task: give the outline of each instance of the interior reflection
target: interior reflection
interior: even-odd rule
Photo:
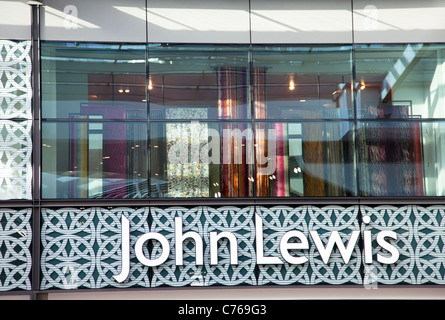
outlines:
[[[148,198],[308,197],[375,196],[440,196],[445,194],[443,144],[445,50],[441,44],[365,45],[251,45],[181,44],[108,44],[43,42],[42,47],[42,177],[44,198]]]

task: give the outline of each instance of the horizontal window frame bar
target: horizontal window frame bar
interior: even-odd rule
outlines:
[[[92,207],[103,206],[108,207],[131,206],[194,206],[198,205],[207,206],[231,206],[235,205],[246,206],[264,205],[269,206],[273,206],[286,205],[290,206],[313,205],[327,205],[340,204],[363,205],[369,204],[373,205],[394,204],[392,205],[405,204],[420,204],[424,205],[445,204],[445,197],[440,196],[436,197],[312,197],[290,198],[273,198],[269,197],[261,198],[172,198],[122,199],[42,199],[38,207],[59,207],[63,206]]]
[[[251,122],[253,121],[258,123],[265,122],[271,122],[273,123],[284,122],[352,122],[356,121],[361,122],[433,122],[445,122],[445,118],[331,118],[309,119],[261,119],[257,118],[249,119],[200,119],[196,118],[172,119],[148,119],[150,118],[142,119],[93,119],[47,118],[42,118],[41,122],[184,122],[189,121],[212,122]],[[18,120],[4,119],[0,119],[0,121],[20,121],[33,120],[31,119],[22,119]]]

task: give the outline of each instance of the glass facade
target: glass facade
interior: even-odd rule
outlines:
[[[445,60],[444,52],[445,48],[444,44],[428,44],[417,43],[413,44],[388,44],[356,45],[355,52],[356,78],[358,114],[358,118],[379,119],[389,118],[396,119],[444,119],[443,100],[444,96],[442,91],[443,81],[443,71]]]
[[[102,119],[113,120],[147,119],[146,96],[146,45],[124,44],[75,43],[64,43],[52,42],[42,44],[41,54],[42,74],[42,119],[85,119],[92,118],[92,115],[100,115]]]
[[[359,119],[357,132],[359,165],[360,193],[364,196],[444,196],[444,190],[442,175],[445,168],[442,157],[444,150],[442,141],[443,137],[444,101],[444,44],[390,44],[356,45],[355,53],[356,79],[356,101]]]
[[[249,59],[249,45],[183,44],[150,44],[148,48],[149,81],[148,85],[150,101],[149,107],[150,111],[150,119],[180,119],[184,120],[193,119],[251,119],[251,111],[249,95],[250,84]]]
[[[42,183],[41,197],[47,199],[112,198],[147,198],[149,193],[148,186],[148,144],[146,64],[146,46],[131,44],[57,43],[44,43],[42,47]]]
[[[256,123],[257,130],[263,128],[269,132],[275,132],[274,136],[265,138],[261,134],[261,130],[257,135],[257,192],[257,196],[264,197],[320,197],[353,196],[357,195],[355,176],[356,162],[354,158],[354,123],[349,121],[307,121],[305,122],[280,122]],[[268,158],[265,165],[261,165],[259,160],[265,149],[269,149],[272,144],[271,153],[276,156]]]
[[[220,198],[402,196],[442,196],[445,190],[441,182],[443,167],[442,134],[444,67],[444,46],[429,44],[336,46],[332,45],[246,45],[162,44],[111,44],[43,42],[42,51],[42,197],[47,199],[108,198]]]
[[[352,46],[330,45],[312,45],[308,46],[300,45],[253,45],[253,59],[254,73],[258,80],[253,83],[254,91],[263,99],[255,101],[255,117],[259,119],[346,119],[354,117],[352,102]]]
[[[63,121],[44,121],[42,127],[42,197],[47,199],[110,198],[148,198],[147,178],[148,170],[147,123],[116,121],[109,122],[97,121],[79,121],[75,122]]]
[[[0,276],[0,291],[14,291],[35,298],[75,289],[183,287],[196,286],[250,286],[267,290],[273,285],[399,285],[445,284],[444,260],[445,218],[445,78],[444,1],[427,1],[404,4],[388,0],[294,1],[239,0],[235,1],[181,1],[135,0],[122,6],[118,1],[43,0],[43,4],[19,0],[0,2]]]
[[[12,41],[0,39],[0,200],[32,200],[32,168],[31,164],[32,144],[32,110],[31,106],[32,94],[31,79],[32,67],[30,55],[31,47],[31,41]]]

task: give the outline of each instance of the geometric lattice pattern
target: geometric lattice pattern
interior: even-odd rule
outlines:
[[[18,121],[6,120],[0,120],[0,200],[15,199],[31,199],[32,195],[31,193],[32,171],[31,159],[32,151],[31,128],[31,120]]]
[[[146,267],[136,263],[132,264],[131,273],[127,282],[117,283],[112,276],[120,272],[121,260],[121,214],[125,215],[130,221],[131,229],[131,243],[133,247],[136,238],[141,234],[148,232],[148,208],[135,209],[123,208],[111,209],[99,208],[77,209],[70,208],[56,210],[42,209],[42,228],[41,239],[43,249],[41,259],[42,279],[41,286],[42,290],[54,288],[63,289],[89,288],[94,289],[110,286],[116,287],[149,286],[148,271]]]
[[[398,239],[393,244],[400,251],[400,256],[397,262],[392,265],[383,265],[374,261],[373,266],[373,275],[376,279],[378,283],[387,284],[445,284],[445,206],[434,206],[424,207],[416,205],[410,205],[399,207],[385,205],[376,207],[362,206],[363,215],[367,215],[371,218],[371,222],[364,228],[375,231],[382,230],[390,230],[398,233]]]
[[[42,246],[42,289],[58,288],[63,289],[117,287],[203,286],[222,285],[228,286],[245,285],[289,285],[346,284],[365,285],[371,282],[385,284],[445,284],[445,206],[424,207],[418,206],[334,206],[323,207],[307,206],[276,206],[272,207],[258,206],[236,207],[232,206],[216,207],[205,206],[185,207],[155,207],[107,209],[103,208],[43,210]],[[328,263],[323,262],[309,235],[310,230],[316,230],[325,244],[331,231],[338,231],[342,238],[348,239],[352,232],[371,230],[374,257],[379,249],[375,237],[378,232],[384,230],[395,231],[399,238],[392,244],[399,249],[400,257],[396,263],[387,265],[379,263],[375,258],[371,264],[365,264],[359,238],[348,263],[344,262],[337,248],[333,250]],[[308,237],[310,248],[298,252],[309,260],[304,264],[292,265],[282,259],[283,264],[271,265],[256,265],[255,228],[255,213],[262,218],[263,227],[264,257],[279,257],[279,242],[282,235],[291,230],[299,230]],[[156,267],[145,267],[135,257],[134,246],[139,236],[148,232],[162,233],[170,243],[170,255],[164,263]],[[204,244],[204,265],[195,265],[195,249],[193,241],[185,240],[183,245],[184,263],[181,267],[175,264],[175,246],[173,241],[175,217],[182,217],[183,233],[194,231],[202,236]],[[219,264],[210,266],[208,238],[211,231],[219,232],[228,231],[237,235],[239,264],[230,264],[228,246],[221,242],[218,251]],[[119,274],[121,266],[120,226],[122,213],[130,220],[130,276],[122,284],[115,281],[112,276]],[[154,259],[160,254],[160,247],[155,240],[144,254]],[[361,220],[363,216],[369,216],[371,221],[364,224]]]
[[[31,45],[31,41],[23,41],[17,42],[6,40],[0,40],[0,119],[32,119],[31,112],[32,89],[31,88],[31,60],[30,55]]]
[[[184,286],[189,285],[196,286],[225,285],[234,285],[247,284],[256,285],[255,268],[255,252],[254,241],[255,237],[253,216],[255,211],[253,206],[241,208],[235,207],[221,207],[217,208],[202,206],[189,208],[181,207],[174,207],[162,208],[156,207],[151,210],[153,220],[152,231],[162,233],[170,242],[171,254],[164,264],[153,269],[152,287],[163,286]],[[174,217],[181,217],[183,222],[183,233],[194,231],[200,234],[204,240],[204,265],[195,265],[195,249],[190,240],[185,240],[183,245],[184,257],[184,266],[175,266],[175,248],[173,240],[174,230]],[[210,266],[210,252],[209,247],[205,245],[209,243],[209,233],[213,231],[217,232],[226,231],[232,232],[237,235],[239,249],[238,254],[239,260],[237,265],[230,265],[230,259],[229,246],[223,243],[219,246],[219,263],[215,266]],[[153,249],[155,255],[159,254],[157,247]]]
[[[26,41],[16,42],[5,40],[0,40],[0,200],[15,199],[31,199],[31,181],[32,177],[31,156],[32,149],[31,130],[32,121],[31,108],[32,91],[31,84],[31,61],[30,57],[31,41]]]
[[[31,253],[32,230],[31,229],[31,209],[14,210],[12,209],[0,209],[0,291],[23,290],[31,290],[31,286],[30,273],[32,264]]]
[[[259,206],[257,210],[263,221],[265,256],[280,256],[279,246],[280,240],[284,233],[293,230],[299,230],[310,240],[309,230],[317,231],[325,244],[331,231],[338,231],[342,238],[349,238],[351,232],[360,230],[358,215],[359,211],[359,206],[344,207],[338,206],[330,206],[322,207],[308,206],[290,207],[286,206],[264,207]],[[362,284],[361,267],[361,256],[359,246],[356,247],[348,263],[344,262],[338,250],[334,249],[328,263],[324,263],[314,245],[310,245],[308,250],[301,250],[300,254],[308,257],[308,262],[303,264],[291,264],[283,260],[283,264],[275,265],[259,265],[258,285],[271,284],[287,285],[294,284],[303,284],[312,285],[321,283],[326,284]]]

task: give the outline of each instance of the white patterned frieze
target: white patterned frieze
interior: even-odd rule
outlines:
[[[331,284],[362,284],[361,265],[361,258],[359,240],[359,234],[360,228],[358,216],[359,212],[359,207],[355,205],[346,207],[334,205],[320,207],[308,206],[310,237],[315,244],[310,247],[309,258],[310,264],[313,271],[310,284],[326,283]],[[333,245],[332,251],[330,251],[331,245]]]
[[[31,193],[32,171],[31,159],[32,151],[31,126],[31,120],[16,121],[8,120],[0,120],[0,200],[19,199],[31,199],[32,195]]]
[[[182,207],[170,207],[166,208],[154,207],[151,210],[152,220],[151,231],[162,234],[167,240],[171,249],[168,258],[162,265],[153,267],[153,271],[152,286],[156,287],[165,285],[170,286],[181,286],[199,284],[203,283],[205,272],[202,265],[198,264],[195,259],[199,256],[199,252],[191,239],[184,241],[183,248],[182,265],[176,265],[176,252],[174,235],[175,233],[175,217],[181,218],[182,233],[193,232],[200,235],[203,232],[201,219],[202,211],[201,207],[186,208]],[[161,247],[159,242],[153,246],[151,255],[156,257],[162,253],[166,249]]]
[[[376,243],[377,239],[375,231],[384,230],[396,233],[396,239],[390,238],[385,240],[398,250],[398,260],[390,264],[382,264],[375,258],[367,268],[372,271],[376,282],[384,284],[445,284],[445,250],[444,246],[445,240],[444,214],[445,206],[434,206],[426,207],[415,205],[397,206],[383,205],[378,207],[362,206],[362,213],[364,217],[369,217],[370,222],[362,226],[363,231],[372,229],[372,242]],[[388,256],[394,254],[387,250],[382,250],[381,246],[375,245],[373,255]]]
[[[149,232],[149,208],[139,208],[135,209],[127,208],[122,208],[104,209],[97,210],[98,219],[96,240],[98,245],[98,250],[96,267],[97,267],[99,276],[96,285],[98,287],[112,286],[117,287],[128,287],[133,286],[150,287],[148,267],[141,265],[137,260],[134,252],[130,252],[130,268],[128,277],[123,283],[117,284],[113,277],[117,272],[121,271],[122,266],[121,262],[122,260],[121,215],[125,215],[130,222],[130,246],[134,247],[137,239],[140,235]]]
[[[416,283],[419,284],[431,283],[438,284],[445,284],[445,206],[432,206],[426,207],[416,206],[412,206],[412,213],[414,217],[413,231],[415,244],[416,244],[414,254],[416,265],[419,271]]]
[[[151,209],[153,220],[152,231],[161,233],[166,237],[170,244],[171,251],[169,257],[165,263],[153,268],[153,275],[152,286],[207,286],[216,284],[223,285],[256,284],[255,271],[254,249],[253,245],[254,241],[253,207],[240,208],[236,207],[223,207],[215,208],[203,206],[189,208],[183,207],[174,207],[164,208],[156,207]],[[211,264],[210,241],[210,236],[212,232],[216,234],[223,232],[228,232],[236,235],[236,246],[231,247],[229,238],[223,237],[217,242],[217,264]],[[182,224],[182,235],[193,231],[195,238],[186,238],[180,243],[175,243],[175,231],[179,220]],[[234,264],[231,260],[231,250],[237,250],[238,263]],[[176,250],[182,250],[182,265],[178,265]],[[196,249],[196,239],[202,243],[202,254]],[[159,254],[160,247],[156,245],[153,249],[154,255]],[[196,259],[202,255],[202,264]],[[175,217],[181,219],[175,221]]]
[[[276,257],[279,263],[271,264],[264,264],[259,266],[259,284],[266,284],[270,283],[282,285],[295,284],[343,284],[347,283],[358,284],[362,282],[360,270],[361,261],[357,235],[359,230],[358,217],[358,206],[345,207],[335,206],[327,206],[323,207],[307,206],[292,207],[286,206],[263,207],[259,206],[256,210],[261,217],[264,227],[264,244],[265,256]],[[282,239],[287,233],[290,241],[293,234],[299,240],[295,240],[303,246],[298,252],[292,255],[299,259],[286,258],[282,255],[289,251],[282,249]],[[329,249],[330,239],[334,240],[337,235],[337,246],[341,241],[346,248],[353,248],[344,254],[336,248]],[[327,248],[324,259],[319,253],[323,248]],[[317,241],[319,242],[314,242],[314,236]],[[334,233],[334,237],[330,236]]]
[[[295,207],[287,206],[193,206],[127,208],[47,209],[42,210],[42,289],[58,288],[65,289],[79,288],[188,286],[237,285],[281,285],[302,284],[306,285],[327,284],[340,285],[405,284],[444,283],[444,217],[445,207],[439,206],[426,207],[416,206],[320,206],[304,205]]]
[[[31,101],[32,97],[31,76],[32,67],[30,54],[31,46],[31,41],[18,41],[0,40],[0,119],[31,119]]]
[[[41,290],[53,288],[65,289],[88,288],[101,288],[107,286],[121,287],[140,286],[149,287],[149,282],[146,268],[137,263],[131,264],[130,275],[126,281],[119,283],[113,280],[112,276],[118,273],[121,266],[121,239],[120,235],[121,225],[121,214],[127,216],[130,221],[135,221],[132,227],[133,234],[143,233],[148,230],[148,208],[137,209],[125,208],[112,209],[98,208],[76,209],[72,208],[56,209],[42,209],[42,226],[41,239],[43,248],[41,262],[42,273]],[[132,237],[131,244],[136,240]],[[129,257],[134,260],[133,256]]]
[[[208,245],[205,250],[206,284],[209,285],[217,284],[228,285],[234,285],[245,284],[256,285],[255,268],[256,264],[255,259],[255,251],[254,242],[255,238],[254,211],[254,207],[250,206],[241,208],[237,207],[229,206],[215,208],[203,206],[204,224],[204,237],[205,243],[210,243],[210,233],[220,234],[227,232],[233,233],[236,245],[230,246],[230,239],[222,237],[218,242],[217,253],[217,259],[214,264],[211,264],[210,249]],[[236,250],[237,261],[234,264],[231,258],[231,253]]]
[[[411,217],[411,206],[398,207],[388,205],[376,206],[378,207],[362,206],[361,209],[363,218],[362,229],[362,233],[366,231],[371,233],[372,262],[365,264],[365,286],[374,283],[388,284],[409,283],[413,284],[415,281],[413,273],[414,263],[411,241],[413,237],[413,231]],[[400,257],[394,263],[388,264],[381,263],[375,258],[379,255],[384,257],[390,254],[377,243],[377,234],[382,231],[397,232],[397,239],[386,239],[392,246],[396,247]]]
[[[70,208],[56,210],[48,209],[42,209],[42,221],[41,240],[43,249],[41,257],[42,280],[41,287],[43,290],[52,288],[67,289],[74,289],[82,287],[90,288],[94,288],[95,250],[94,244],[95,240],[95,229],[94,220],[96,208],[83,209],[85,210]]]
[[[285,206],[276,206],[274,207],[257,207],[256,212],[260,216],[263,227],[263,240],[264,256],[277,258],[280,259],[280,264],[263,264],[259,266],[259,271],[258,284],[260,285],[272,283],[282,285],[298,283],[303,284],[309,284],[310,280],[308,277],[308,263],[296,264],[291,264],[280,258],[280,240],[285,233],[294,230],[299,230],[308,236],[308,224],[306,220],[307,206],[303,206],[294,208]],[[308,249],[300,250],[302,256],[308,257]]]
[[[31,106],[32,95],[31,76],[32,67],[30,55],[31,45],[31,41],[18,41],[0,40],[0,200],[19,199],[31,199],[31,180],[32,176],[31,155],[32,148],[31,129],[31,121],[32,117]]]
[[[31,209],[24,209],[16,210],[12,209],[0,208],[0,291],[25,290],[31,290],[31,284],[30,273],[32,268],[31,245],[32,238],[31,219]]]

